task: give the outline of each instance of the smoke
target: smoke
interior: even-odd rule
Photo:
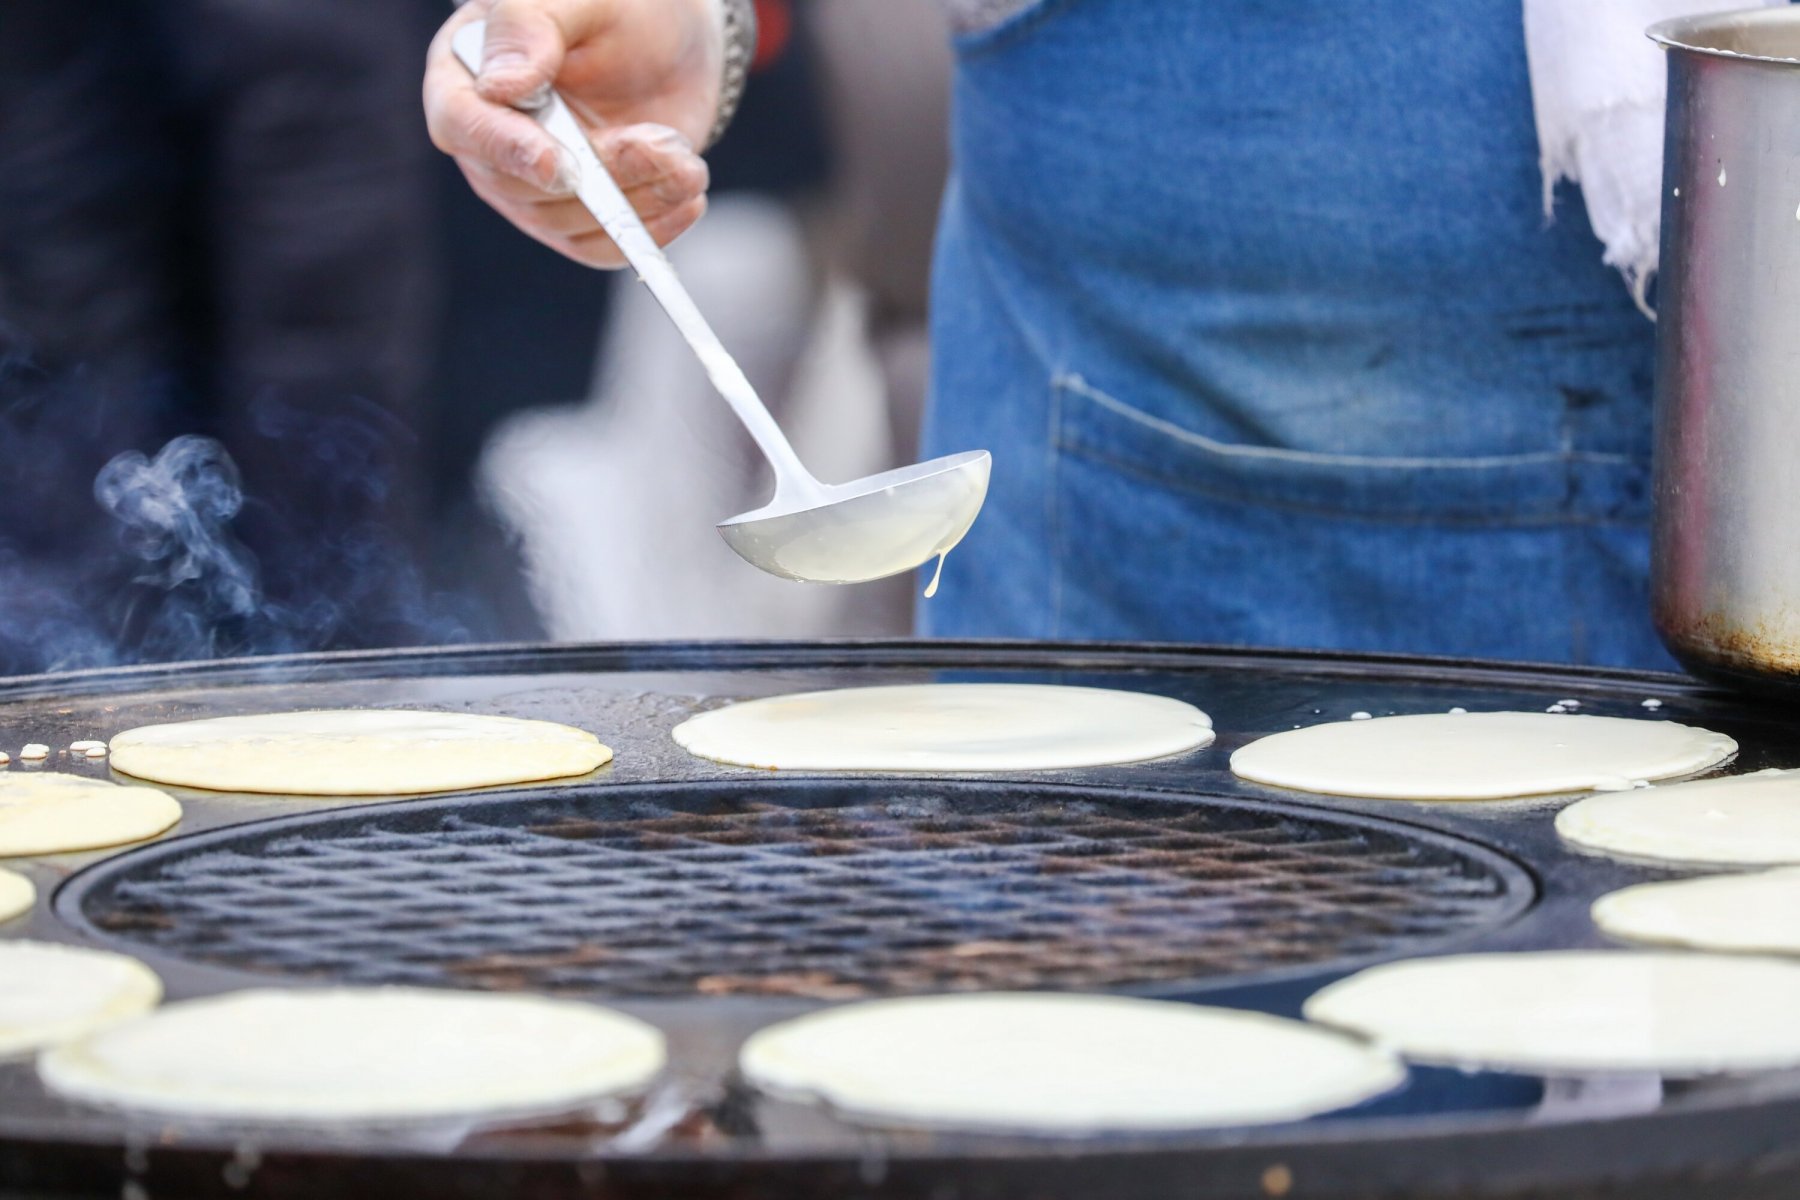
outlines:
[[[114,367],[40,357],[17,330],[0,320],[0,676],[166,661],[469,641],[491,618],[460,592],[436,590],[427,582],[420,533],[413,523],[420,483],[404,467],[416,447],[403,421],[352,394],[266,392],[228,423],[176,376],[135,362]],[[229,429],[228,443],[185,431],[211,425]]]
[[[118,555],[128,565],[129,581],[107,611],[116,661],[164,661],[374,646],[437,644],[470,640],[467,627],[452,613],[453,599],[429,590],[409,550],[394,531],[369,518],[297,523],[264,508],[261,530],[268,552],[279,556],[279,591],[274,594],[255,556],[233,531],[236,518],[251,516],[237,465],[220,441],[186,434],[170,441],[152,457],[133,451],[116,455],[94,481],[94,498],[113,522]],[[334,484],[367,492],[370,474],[328,470],[307,475],[328,492]],[[318,427],[308,427],[306,445],[317,455],[324,440]]]
[[[183,434],[149,455],[135,449],[115,454],[92,477],[93,508],[85,517],[62,497],[82,492],[81,477],[37,480],[31,489],[53,535],[0,521],[0,676],[139,663],[394,645],[427,645],[469,641],[471,634],[457,597],[430,590],[409,548],[396,532],[366,517],[338,524],[296,526],[262,502],[264,552],[278,557],[281,582],[272,589],[257,556],[239,535],[257,503],[224,445],[209,437]],[[25,446],[13,428],[12,444]],[[367,489],[366,475],[352,486]]]
[[[101,508],[118,523],[118,540],[123,551],[136,564],[123,621],[125,641],[145,646],[154,656],[209,657],[231,647],[220,645],[230,631],[255,621],[262,603],[254,559],[230,534],[230,523],[244,504],[239,472],[223,445],[210,438],[188,435],[172,439],[152,459],[138,451],[123,452],[106,464],[94,481],[94,495]]]

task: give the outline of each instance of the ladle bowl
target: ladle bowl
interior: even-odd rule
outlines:
[[[796,505],[779,490],[771,504],[720,523],[717,528],[734,552],[766,572],[802,582],[853,583],[878,579],[917,567],[953,548],[970,529],[985,500],[992,460],[987,451],[969,451],[878,474],[841,485],[821,485],[818,503]]]

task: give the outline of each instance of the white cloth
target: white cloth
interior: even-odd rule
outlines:
[[[1658,260],[1666,68],[1661,50],[1643,35],[1647,27],[1661,20],[1707,12],[1783,3],[1788,0],[1524,0],[1524,23],[1543,179],[1546,216],[1551,214],[1555,185],[1565,179],[1581,185],[1592,229],[1605,247],[1603,261],[1621,271],[1641,309],[1651,315],[1644,295]]]
[[[822,587],[765,576],[735,556],[712,527],[718,520],[763,504],[770,489],[768,469],[650,293],[624,272],[618,277],[596,394],[588,404],[519,413],[497,431],[484,451],[480,479],[489,502],[519,538],[534,600],[552,637],[561,640],[890,636],[904,631],[912,577],[858,587]],[[716,200],[706,219],[668,251],[694,298],[789,433],[801,458],[828,482],[860,477],[890,465],[880,379],[862,341],[861,312],[840,286],[821,293],[803,228],[786,204],[742,192]]]

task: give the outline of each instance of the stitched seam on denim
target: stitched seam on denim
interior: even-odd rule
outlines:
[[[963,248],[971,267],[981,273],[989,289],[998,299],[1006,319],[1029,353],[1050,376],[1053,388],[1060,379],[1076,377],[1063,366],[1055,365],[1057,357],[1050,352],[1047,339],[1019,310],[1012,300],[1011,290],[997,276],[988,257],[981,249],[981,240],[964,237]],[[969,202],[959,194],[956,201],[966,206]],[[1049,431],[1054,435],[1060,435],[1060,428],[1054,426]],[[960,186],[953,175],[951,184],[960,192]]]
[[[1081,0],[1038,0],[1040,1],[988,28],[953,37],[953,45],[962,56],[971,57],[1003,49],[1017,37],[1022,36],[1038,23]]]
[[[1011,298],[1012,293],[999,279],[988,257],[981,249],[981,241],[964,235],[961,249],[972,271],[979,272],[988,289],[998,300],[1003,317],[1010,325],[1026,351],[1053,380],[1067,374],[1066,368],[1052,365],[1053,360],[1044,337],[1017,309]],[[1047,429],[1046,461],[1053,471],[1045,479],[1045,509],[1052,537],[1056,536],[1060,507],[1057,484],[1060,443],[1061,396],[1052,388],[1053,402]],[[1052,587],[1052,628],[1059,628],[1061,593],[1061,549],[1054,541],[1050,548]],[[953,171],[946,195],[953,191],[955,202],[966,207],[968,202],[961,189],[960,181]]]
[[[1598,465],[1631,465],[1634,460],[1628,455],[1575,451],[1549,451],[1517,455],[1431,458],[1399,456],[1391,457],[1342,455],[1227,443],[1198,434],[1133,407],[1088,384],[1080,374],[1061,374],[1052,381],[1056,387],[1074,391],[1127,419],[1190,446],[1221,457],[1328,466],[1373,469],[1433,469],[1488,470],[1508,467],[1583,462]]]
[[[1050,396],[1050,407],[1045,450],[1048,476],[1044,499],[1046,518],[1051,537],[1050,556],[1050,637],[1054,639],[1061,635],[1065,551],[1062,516],[1061,485],[1061,461],[1063,398],[1062,391],[1052,386]]]
[[[1578,602],[1566,605],[1565,632],[1568,639],[1567,648],[1569,661],[1578,663],[1587,661],[1584,644],[1585,638],[1583,605]],[[1565,529],[1557,536],[1563,574],[1563,596],[1576,597],[1582,593],[1577,583],[1572,543],[1577,535],[1573,529]],[[1573,462],[1565,468],[1565,496],[1574,496],[1579,486]]]
[[[1061,448],[1065,454],[1129,474],[1164,487],[1234,504],[1375,525],[1485,529],[1516,528],[1566,528],[1575,527],[1637,529],[1647,528],[1647,519],[1614,518],[1560,513],[1517,515],[1468,516],[1451,513],[1390,513],[1371,508],[1335,507],[1264,497],[1196,482],[1188,478],[1149,470],[1140,464],[1081,445],[1064,444]]]
[[[981,272],[990,289],[999,299],[1006,317],[1027,349],[1050,374],[1052,382],[1066,377],[1074,378],[1065,367],[1053,365],[1056,358],[1050,353],[1046,339],[1018,310],[1017,306],[1011,301],[1011,292],[999,279],[986,255],[980,250],[981,240],[964,237],[964,249],[971,264]],[[969,201],[959,194],[957,202],[969,207]]]

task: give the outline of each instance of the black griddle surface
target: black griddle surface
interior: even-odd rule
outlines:
[[[1522,867],[1473,843],[1369,818],[1238,799],[1093,788],[902,779],[849,781],[782,778],[528,791],[300,816],[175,840],[92,868],[58,897],[62,916],[102,945],[251,970],[342,982],[537,991],[592,999],[782,995],[830,1001],[935,991],[1049,988],[1188,994],[1210,982],[1314,975],[1453,944],[1506,923],[1532,903],[1534,888]]]
[[[252,984],[387,981],[553,991],[604,999],[660,1025],[670,1036],[672,1072],[651,1096],[626,1108],[490,1129],[242,1130],[131,1120],[43,1096],[27,1064],[0,1064],[0,1193],[31,1195],[922,1197],[1579,1196],[1785,1198],[1800,1194],[1800,1077],[1786,1073],[1663,1087],[1654,1080],[1552,1081],[1419,1070],[1405,1092],[1359,1111],[1277,1128],[1067,1141],[859,1129],[807,1108],[750,1096],[731,1077],[734,1047],[755,1028],[841,997],[974,987],[1051,986],[1178,996],[1292,1014],[1310,992],[1365,961],[1454,950],[1602,947],[1586,906],[1607,889],[1686,872],[1581,855],[1558,844],[1549,821],[1564,799],[1439,806],[1310,797],[1237,781],[1225,766],[1231,749],[1267,732],[1370,713],[1542,708],[1572,698],[1584,713],[1689,721],[1735,736],[1744,748],[1728,771],[1800,765],[1800,742],[1785,715],[1672,676],[1146,646],[899,643],[518,648],[320,656],[0,681],[0,725],[7,743],[103,738],[138,724],[229,713],[346,706],[414,706],[560,720],[594,730],[618,752],[614,764],[567,784],[379,804],[176,791],[187,812],[174,834],[127,851],[24,861],[47,899],[0,934],[107,944],[145,958],[177,999]],[[851,779],[739,770],[689,758],[667,736],[686,715],[741,697],[814,688],[939,680],[1048,682],[1145,689],[1197,703],[1221,732],[1213,748],[1147,764],[993,777]],[[302,902],[268,902],[272,883],[297,869],[319,887]],[[463,883],[448,902],[455,934],[431,925],[426,890]],[[52,768],[105,774],[105,765],[61,759]],[[335,912],[350,928],[322,937],[321,917]],[[64,875],[101,862],[53,896]]]

